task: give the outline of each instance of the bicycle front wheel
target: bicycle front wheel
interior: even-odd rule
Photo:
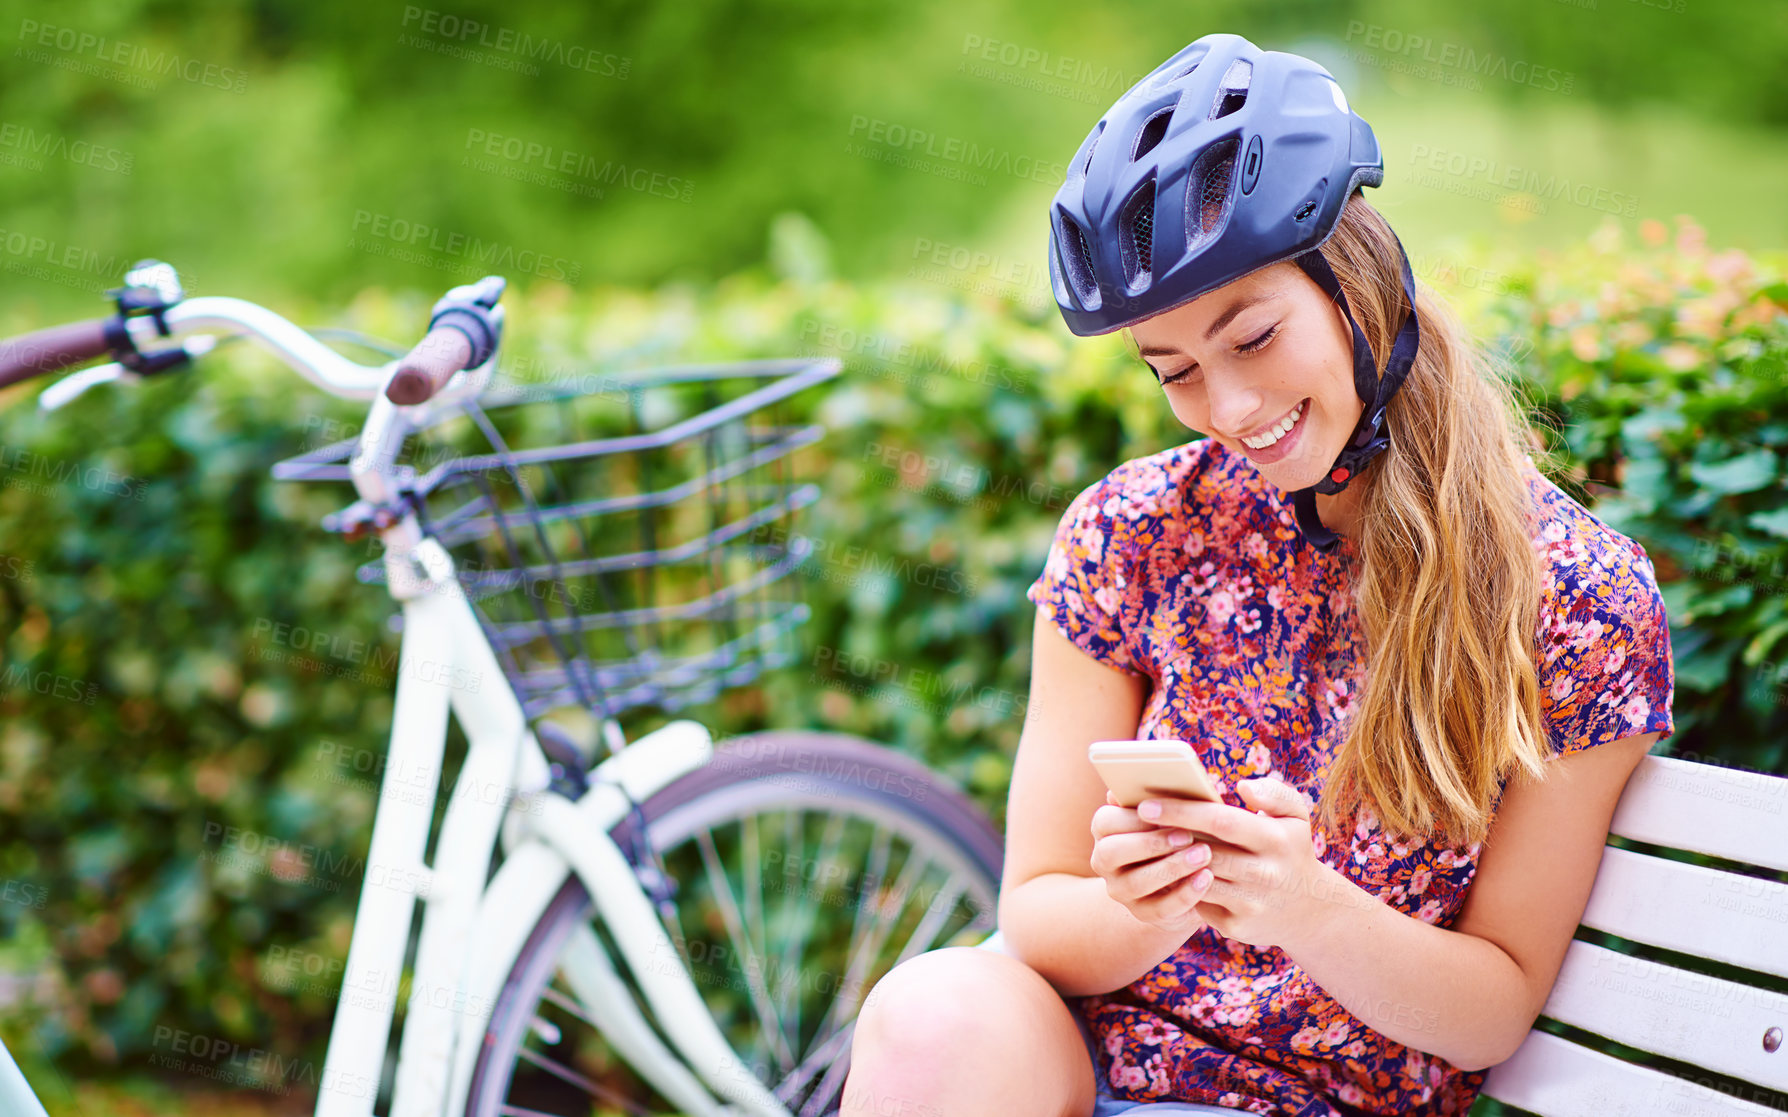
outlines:
[[[823,1117],[839,1110],[852,1030],[867,991],[894,965],[928,949],[979,942],[994,927],[1003,848],[1000,836],[976,805],[910,757],[842,733],[773,731],[734,739],[717,749],[709,764],[668,785],[641,805],[647,839],[677,887],[674,924],[665,926],[710,1010],[740,1060],[798,1117]],[[638,1008],[662,1037],[663,1031],[625,970],[580,880],[573,877],[549,907],[514,965],[487,1025],[466,1111],[472,1117],[668,1113],[675,1108],[630,1069],[600,1033],[567,974],[588,957],[593,933],[614,959]],[[637,823],[630,816],[613,830],[625,847]]]

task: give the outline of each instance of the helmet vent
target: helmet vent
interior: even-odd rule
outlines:
[[[1138,133],[1132,157],[1132,162],[1139,160],[1156,146],[1165,135],[1174,109],[1170,107],[1157,113],[1144,123]]]
[[[1121,236],[1121,252],[1128,285],[1132,287],[1149,282],[1152,262],[1151,256],[1155,183],[1152,176],[1133,194],[1123,210],[1120,221]]]
[[[1187,217],[1186,221],[1188,249],[1196,249],[1220,230],[1227,218],[1233,197],[1232,182],[1238,143],[1234,137],[1208,147],[1196,161],[1187,178]]]
[[[1214,120],[1239,110],[1245,104],[1251,79],[1252,64],[1244,59],[1237,59],[1231,63],[1221,82],[1208,119]]]
[[[1063,257],[1069,281],[1084,304],[1091,301],[1097,295],[1097,284],[1088,248],[1082,231],[1075,222],[1064,217],[1061,222],[1066,235],[1062,239]]]
[[[1107,123],[1105,120],[1100,120],[1085,142],[1084,147],[1084,155],[1075,162],[1080,177],[1085,177],[1090,167],[1093,155],[1100,137]]]
[[[1210,48],[1207,43],[1195,42],[1187,47],[1186,51],[1189,61],[1182,58],[1177,68],[1170,68],[1173,58],[1162,64],[1154,79],[1155,87],[1164,87],[1182,84],[1199,66],[1208,56]]]

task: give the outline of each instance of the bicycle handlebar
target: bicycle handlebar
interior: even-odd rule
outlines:
[[[497,305],[507,281],[493,274],[473,283],[453,287],[434,304],[427,335],[398,365],[386,387],[386,397],[397,405],[414,405],[428,401],[459,371],[486,364],[496,350],[504,313]]]
[[[201,296],[181,301],[165,310],[165,319],[174,335],[181,336],[210,330],[222,336],[248,335],[258,340],[302,377],[338,398],[370,400],[378,394],[385,378],[384,367],[362,365],[345,357],[277,313],[251,302],[227,296]],[[157,337],[156,326],[149,318],[132,318],[126,325],[140,345],[152,343]]]
[[[482,390],[501,330],[502,310],[496,305],[505,285],[501,276],[488,276],[475,283],[451,289],[436,305],[428,334],[402,360],[378,366],[363,365],[346,358],[277,313],[245,300],[214,295],[183,300],[176,286],[171,296],[153,290],[155,298],[126,305],[132,286],[119,295],[120,315],[50,327],[0,342],[0,388],[111,353],[116,363],[97,366],[62,382],[72,390],[61,393],[49,407],[59,406],[96,383],[152,374],[182,365],[213,347],[216,337],[192,335],[208,330],[225,337],[243,335],[257,339],[301,376],[340,399],[374,400],[383,394],[397,406],[411,406],[435,399],[457,372],[471,368],[477,371],[464,387],[473,395]],[[144,348],[173,337],[175,347],[152,351]]]
[[[386,386],[385,394],[394,404],[413,405],[425,402],[443,387],[451,376],[467,367],[473,356],[473,340],[461,329],[451,325],[440,325],[431,330],[399,363]]]
[[[404,359],[370,367],[348,359],[281,315],[247,300],[218,296],[184,299],[171,268],[144,260],[126,276],[126,286],[114,292],[119,312],[111,317],[41,329],[0,343],[0,388],[110,353],[115,361],[72,374],[40,395],[38,407],[53,411],[97,384],[139,378],[182,366],[212,349],[220,337],[247,336],[256,339],[302,377],[340,399],[375,401],[348,465],[361,499],[384,504],[395,494],[390,468],[415,418],[397,409],[412,405],[474,397],[488,385],[504,317],[498,301],[506,282],[498,275],[452,289],[436,304],[428,333]],[[461,385],[442,391],[457,372],[470,368]],[[166,276],[150,274],[150,264],[166,269]],[[403,550],[394,542],[387,559]],[[150,348],[168,339],[172,347]]]
[[[100,318],[45,328],[0,342],[0,387],[10,386],[39,375],[58,371],[108,353],[110,349],[106,331],[108,319]]]

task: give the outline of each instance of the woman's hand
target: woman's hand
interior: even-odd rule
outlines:
[[[1216,840],[1209,871],[1215,878],[1196,904],[1199,918],[1228,938],[1257,947],[1284,946],[1333,914],[1330,898],[1338,898],[1336,872],[1317,858],[1311,835],[1310,804],[1304,795],[1281,780],[1254,777],[1237,782],[1237,791],[1253,812],[1225,804],[1160,796],[1144,802],[1134,814],[1145,824],[1193,829]],[[1147,809],[1150,803],[1158,803],[1161,810],[1151,818]]]
[[[1094,840],[1091,868],[1105,880],[1108,894],[1125,906],[1138,921],[1190,936],[1205,925],[1197,906],[1212,881],[1210,847],[1184,830],[1141,821],[1136,809],[1120,807],[1108,790],[1107,805],[1095,811],[1091,827]]]

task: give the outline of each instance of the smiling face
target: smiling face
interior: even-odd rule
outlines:
[[[1289,492],[1313,485],[1322,479],[1352,433],[1364,407],[1352,382],[1352,332],[1341,309],[1297,264],[1282,260],[1130,327],[1143,358],[1160,382],[1178,421],[1246,457],[1266,480]],[[1319,508],[1338,499],[1318,494]]]

